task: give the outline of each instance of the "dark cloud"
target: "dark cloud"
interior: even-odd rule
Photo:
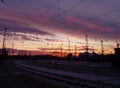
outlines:
[[[0,28],[2,29],[6,27],[8,32],[10,31],[11,32],[15,32],[28,33],[32,34],[45,35],[49,35],[53,36],[53,34],[43,31],[40,30],[35,28],[31,28],[27,26],[28,24],[21,22],[9,20],[6,20],[0,19]]]
[[[55,49],[56,51],[61,49],[60,48],[39,48],[37,49],[45,51],[49,50],[53,50],[54,51]]]
[[[57,39],[55,39],[45,38],[46,41],[51,42],[63,42],[63,40]]]
[[[109,12],[115,9],[119,9],[119,5],[118,5],[120,1],[114,1],[110,0],[102,1],[91,1],[87,0],[86,2],[64,14],[55,20],[50,22],[49,22],[49,21],[67,9],[71,7],[78,2],[71,0],[66,0],[59,3],[52,8],[44,14],[42,16],[38,17],[37,22],[39,26],[39,23],[41,26],[48,27],[47,31],[53,30],[52,32],[50,33],[43,31],[43,29],[41,29],[39,30],[35,28],[31,28],[27,26],[28,24],[23,21],[24,22],[19,22],[11,20],[5,20],[1,19],[0,24],[0,26],[5,27],[5,26],[10,30],[17,32],[19,32],[35,34],[37,33],[41,35],[53,35],[54,33],[52,33],[54,31],[56,31],[55,33],[62,33],[67,35],[79,37],[82,35],[87,34],[92,37],[94,38],[98,37],[100,39],[116,39],[120,38],[119,33],[120,33],[119,28],[119,23],[115,24],[114,24],[119,16],[119,13],[118,16],[114,14],[114,13],[103,16],[104,14]],[[13,5],[18,6],[23,9],[19,9],[20,11],[24,10],[24,13],[26,13],[32,16],[39,16],[39,14],[38,10],[40,10],[40,13],[45,11],[50,5],[56,1],[56,0],[51,1],[45,0],[34,1],[30,0],[28,4],[28,1],[21,0],[19,1],[15,1],[10,3],[8,0],[8,2]],[[51,41],[51,39],[47,39],[47,41]],[[30,21],[33,18],[31,17]],[[48,22],[50,23],[46,24]],[[45,24],[43,25],[40,24]],[[52,40],[55,41],[57,40]],[[108,24],[108,28],[107,26]],[[16,17],[16,14],[15,15]],[[115,25],[112,25],[113,24]]]
[[[82,33],[82,35],[87,34],[92,37],[94,38],[96,37],[100,37],[101,39],[105,38],[103,39],[116,39],[116,35],[120,37],[119,34],[120,33],[119,28],[119,24],[115,24],[114,26],[114,22],[102,22],[102,20],[101,19],[89,20],[89,21],[85,19],[81,19],[78,17],[79,18],[71,16],[67,15],[69,16],[65,16],[58,19],[57,20],[50,23],[49,24],[50,27],[53,27],[53,29],[57,30],[58,33],[63,33],[65,34],[74,36],[79,37],[80,37]]]

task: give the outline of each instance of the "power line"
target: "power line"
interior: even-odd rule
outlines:
[[[114,10],[107,12],[97,16],[90,18],[86,20],[83,21],[89,21],[90,19],[90,21],[94,20],[99,17],[101,17],[112,14],[113,13],[120,11],[120,9],[114,9]],[[104,25],[103,27],[107,26],[107,27],[111,25],[115,25],[117,23],[111,23],[113,24]]]
[[[43,25],[46,25],[55,20],[59,17],[63,15],[72,9],[85,2],[86,1],[88,0],[82,0],[73,6],[67,9],[60,14],[59,14],[50,20],[46,23]]]
[[[112,14],[113,13],[120,11],[120,9],[114,9],[114,10],[107,12],[103,14],[99,15],[95,17],[93,17],[89,19],[85,20],[86,21],[92,20],[90,21],[97,19],[95,18],[100,17]],[[117,22],[115,23],[114,23],[102,26],[103,27],[110,27],[115,25],[119,23]],[[64,28],[71,28],[75,25],[71,25],[67,27]]]
[[[7,5],[6,1],[4,0],[0,0],[1,2]]]
[[[31,18],[30,16],[25,14],[24,12],[18,10],[20,10],[18,7],[14,6],[7,5],[9,8],[10,9],[15,12],[22,16],[23,16],[28,19],[32,19]]]
[[[120,9],[116,9],[109,11],[97,16],[89,18],[90,19],[84,20],[86,21],[90,21],[88,20],[92,21],[90,20],[95,20],[96,18],[101,17],[112,14],[116,12],[120,11]]]
[[[37,17],[32,21],[35,21],[40,17],[46,13],[57,4],[60,0],[58,0],[51,5],[45,10]]]

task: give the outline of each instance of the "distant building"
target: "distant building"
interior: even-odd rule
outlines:
[[[66,58],[69,59],[73,59],[73,55],[74,54],[70,53],[68,54],[67,54]]]
[[[120,56],[120,48],[116,48],[114,49],[115,51],[115,55]]]
[[[119,58],[120,60],[120,50],[119,46],[120,44],[117,44],[117,48],[114,49],[116,58]]]
[[[115,53],[115,54],[114,58],[112,62],[112,66],[116,68],[120,68],[120,51],[119,44],[117,44],[117,48],[114,49]]]
[[[79,56],[80,58],[80,56],[85,57],[92,57],[97,55],[97,53],[93,52],[92,53],[86,52],[82,52],[84,53],[80,53]]]

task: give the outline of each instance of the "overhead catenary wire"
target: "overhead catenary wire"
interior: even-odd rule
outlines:
[[[18,6],[9,5],[9,3],[6,3],[6,4],[9,8],[10,10],[14,11],[22,16],[23,16],[28,19],[30,19],[30,17],[31,16],[27,15],[21,11],[18,10],[20,10]]]
[[[6,1],[4,0],[0,0],[0,1],[6,5],[7,5]]]
[[[59,17],[63,15],[69,11],[70,10],[76,7],[80,4],[88,0],[83,0],[79,2],[77,2],[77,4],[73,6],[70,8],[69,8],[61,13],[62,14],[59,14],[50,20],[46,23],[44,25],[48,24],[53,21],[57,19]],[[94,20],[99,17],[101,17],[112,14],[116,12],[120,11],[120,9],[115,9],[110,11],[109,11],[97,16],[89,18],[89,19],[88,19],[84,21],[88,21],[91,20],[90,21]]]
[[[86,20],[84,21],[89,21],[90,20],[91,21],[96,19],[97,18],[103,17],[114,13],[120,11],[120,9],[113,9],[115,10],[111,10],[100,15],[93,17],[89,18]]]
[[[56,1],[51,5],[48,7],[50,8],[48,8],[42,12],[39,16],[34,19],[33,18],[32,20],[30,16],[20,11],[19,10],[17,7],[13,6],[8,6],[12,9],[14,9],[14,11],[20,14],[20,15],[25,17],[26,19],[31,19],[31,21],[29,21],[31,22],[27,24],[32,26],[32,23],[35,22],[37,21],[35,20],[39,20],[37,19],[45,14],[58,3],[59,3],[60,0],[58,0]],[[41,23],[41,25],[42,25],[42,24]]]
[[[46,25],[54,21],[55,20],[59,17],[70,11],[72,9],[85,2],[86,1],[88,0],[81,0],[81,1],[69,8],[64,11],[53,18],[43,25]]]
[[[118,11],[117,9],[116,11],[111,11],[106,13],[107,13],[100,16],[105,16],[115,12]],[[59,17],[65,14],[66,12],[62,14],[59,15],[57,18],[53,19],[53,21]],[[43,15],[45,14],[46,12]],[[52,22],[52,19],[51,22]],[[69,12],[67,11],[67,12]],[[50,23],[50,22],[49,23]]]
[[[39,20],[37,19],[45,14],[58,3],[60,0],[58,0],[56,1],[45,10],[41,13],[39,14],[41,15],[37,16],[34,20],[31,21],[34,21]]]
[[[109,11],[97,16],[89,18],[89,19],[83,21],[91,21],[97,19],[99,16],[99,18],[105,16],[112,14],[116,12],[120,11],[120,9],[116,9]],[[113,23],[106,25],[101,26],[103,27],[107,27],[117,24],[118,22],[114,23]],[[72,27],[71,25],[70,27]]]
[[[101,17],[109,15],[114,13],[120,11],[120,9],[116,9],[109,11],[95,17],[92,17],[86,20],[83,21],[89,21],[90,20],[91,21],[97,19],[97,17]],[[117,22],[113,23],[101,26],[102,27],[110,27],[115,25],[119,23],[120,22]],[[75,25],[72,25],[64,27],[66,29],[67,28],[71,28]]]
[[[89,19],[85,20],[86,21],[91,20],[91,21],[97,18],[97,17],[101,17],[109,15],[116,12],[120,11],[120,9],[116,9],[109,11],[95,17],[93,17]],[[46,23],[47,25],[48,24],[53,21],[59,17],[63,15],[68,11],[69,11],[69,9],[64,11],[63,12],[52,19]],[[115,23],[114,23],[102,26],[103,27],[109,27],[117,24],[119,22]],[[72,28],[73,26],[74,25],[70,25],[70,26],[64,28]],[[71,6],[71,8],[72,8],[72,7]],[[45,25],[46,24],[44,24],[44,25]]]
[[[59,17],[63,15],[63,14],[67,12],[71,9],[75,7],[79,4],[87,0],[82,0],[81,2],[77,2],[79,3],[74,6],[64,11],[60,14],[58,15],[54,18],[52,19],[48,22],[46,24],[50,23],[50,21],[55,21],[53,20],[57,19],[58,16]],[[99,15],[95,17],[92,18],[94,18],[103,16],[111,14],[120,10],[120,9],[116,9],[111,11],[110,11],[101,15]],[[44,15],[48,10],[56,5],[59,1],[60,0],[58,0],[49,7],[51,8],[45,9],[47,10],[43,11],[44,12],[40,14],[40,16]],[[24,15],[25,17],[29,17],[28,16],[22,13],[22,15]],[[37,18],[39,18],[38,16]],[[90,17],[90,19],[91,19],[91,18]]]

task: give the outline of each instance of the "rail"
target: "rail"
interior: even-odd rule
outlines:
[[[48,69],[43,67],[38,67],[30,65],[24,64],[18,61],[14,63],[16,64],[15,65],[20,69],[26,73],[28,73],[26,74],[36,79],[44,81],[54,86],[62,88],[84,88],[82,87],[89,88],[120,88],[120,80],[117,79],[119,78],[104,76],[97,75],[87,74],[77,73],[65,71],[56,70],[52,69]]]

